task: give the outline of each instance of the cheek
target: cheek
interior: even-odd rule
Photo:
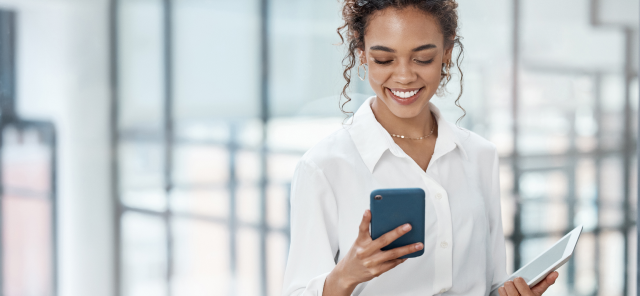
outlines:
[[[428,67],[424,67],[424,68],[420,70],[419,74],[426,82],[430,84],[432,83],[439,84],[441,76],[441,66],[433,65],[429,65]]]
[[[392,72],[391,67],[382,67],[377,65],[369,68],[369,81],[373,89],[380,89],[382,88],[382,84],[388,80],[391,76]]]

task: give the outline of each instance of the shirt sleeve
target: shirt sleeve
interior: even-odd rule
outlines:
[[[502,223],[502,217],[501,208],[499,163],[499,157],[496,150],[494,157],[492,172],[491,196],[490,219],[493,266],[494,269],[491,290],[492,290],[507,279],[506,266],[506,253],[505,242]]]
[[[291,240],[289,254],[284,277],[283,295],[287,296],[291,295],[322,296],[324,283],[327,276],[333,269],[336,264],[334,260],[338,251],[338,214],[336,201],[331,187],[322,170],[314,163],[303,158],[297,165],[291,185]]]

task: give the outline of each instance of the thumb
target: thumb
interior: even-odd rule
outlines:
[[[369,229],[369,224],[371,221],[371,214],[370,210],[367,209],[363,215],[363,217],[360,225],[359,226],[359,234],[358,238],[363,239],[365,239],[370,238]]]
[[[559,275],[560,274],[556,271],[553,272],[546,276],[546,278],[539,283],[534,286],[531,290],[535,295],[542,295],[548,288],[550,286],[554,284]]]

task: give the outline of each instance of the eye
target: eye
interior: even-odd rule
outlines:
[[[388,64],[392,62],[394,60],[381,61],[374,59],[374,62],[378,64]]]
[[[414,59],[414,61],[420,64],[424,64],[424,65],[432,63],[434,59],[431,59],[427,61],[425,61]]]

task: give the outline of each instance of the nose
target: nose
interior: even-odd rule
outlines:
[[[395,82],[401,84],[409,84],[417,79],[417,75],[413,70],[410,63],[408,62],[400,62],[395,70],[394,77]]]

